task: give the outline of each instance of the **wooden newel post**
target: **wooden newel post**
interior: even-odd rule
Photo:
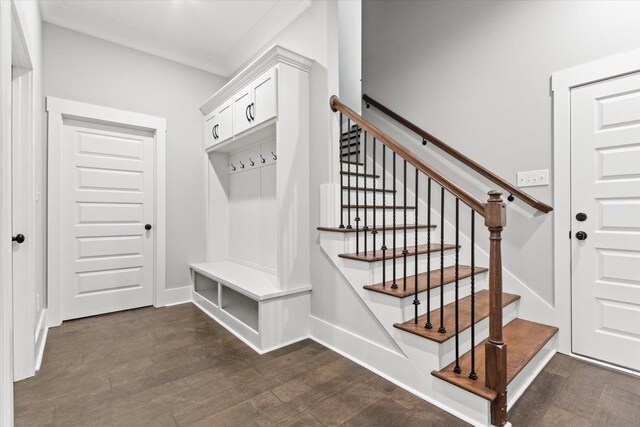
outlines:
[[[485,345],[485,359],[486,387],[495,391],[498,395],[491,405],[491,421],[494,426],[504,426],[507,421],[507,347],[503,340],[502,331],[503,324],[502,301],[502,275],[501,234],[506,222],[506,208],[499,191],[491,191],[485,207],[485,224],[490,232],[489,290],[490,307],[489,324],[489,338]]]

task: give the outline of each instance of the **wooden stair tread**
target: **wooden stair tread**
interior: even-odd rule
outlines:
[[[342,189],[344,190],[365,191],[365,190],[369,192],[379,192],[390,193],[397,192],[397,190],[390,189],[376,188],[369,188],[352,186],[343,186]]]
[[[346,209],[348,208],[355,209],[359,208],[360,209],[394,209],[394,205],[371,205],[343,204],[342,207]],[[415,206],[396,205],[395,208],[397,210],[402,210],[406,208],[406,209],[411,210],[415,209]]]
[[[506,345],[508,354],[507,361],[507,383],[508,385],[527,364],[557,332],[559,328],[521,319],[515,319],[503,328],[503,338]],[[469,379],[471,352],[464,353],[460,358],[461,375],[453,372],[455,361],[440,371],[433,371],[432,375],[488,400],[492,402],[496,397],[496,392],[485,387],[485,340],[475,347],[477,381]]]
[[[344,175],[349,175],[374,178],[379,178],[380,176],[376,174],[367,173],[367,174],[361,172],[345,171],[341,171],[341,174]]]
[[[344,164],[355,165],[360,166],[364,166],[364,163],[360,162],[351,161],[345,160],[341,160],[341,163]]]
[[[403,323],[395,323],[394,327],[439,343],[441,343],[455,336],[455,301],[444,306],[444,326],[447,332],[443,333],[438,332],[440,312],[440,308],[431,311],[431,321],[434,327],[430,329],[424,328],[427,318],[426,314],[418,317],[418,324],[415,324],[413,319]],[[483,290],[476,293],[475,298],[476,302],[475,307],[475,323],[481,321],[489,316],[489,294],[488,290]],[[459,310],[459,331],[461,332],[471,327],[471,297],[468,296],[459,300],[458,308]],[[503,308],[520,299],[519,295],[503,293]]]
[[[415,275],[407,277],[407,283],[406,290],[404,290],[404,278],[395,281],[399,284],[397,289],[391,289],[392,281],[387,281],[384,285],[381,283],[364,286],[364,289],[400,298],[413,296],[415,292]],[[455,282],[455,266],[450,266],[443,269],[443,279],[444,285]],[[441,286],[440,279],[440,269],[430,271],[431,279],[431,290]],[[427,290],[427,272],[418,274],[418,292],[423,292]],[[459,279],[464,279],[471,276],[471,267],[466,265],[459,265]],[[487,268],[475,266],[475,274],[479,274],[487,271]]]
[[[317,227],[317,230],[321,231],[338,232],[347,233],[364,232],[363,228],[359,228],[357,231],[355,228],[347,229],[346,227],[342,228],[338,227]],[[402,226],[391,226],[383,227],[369,227],[369,231],[385,231],[402,230],[405,228]],[[436,225],[430,225],[420,224],[416,227],[419,229],[436,228]],[[416,228],[415,224],[407,227],[408,230],[414,229]]]
[[[339,257],[349,259],[367,262],[374,262],[383,260],[382,250],[377,249],[374,257],[373,251],[369,250],[365,255],[363,251],[359,254],[354,253],[340,254],[338,255]],[[386,259],[389,260],[396,258],[402,258],[403,247],[399,248],[386,250]],[[446,244],[441,248],[439,244],[432,244],[431,247],[430,252],[439,252],[442,250],[451,250],[455,248],[455,244]],[[427,254],[427,245],[418,245],[418,254]],[[415,246],[411,246],[407,248],[408,252],[408,256],[415,256]]]
[[[354,155],[359,154],[359,149],[358,151],[354,151],[350,153],[349,152],[343,153],[340,155],[343,157],[353,156]]]

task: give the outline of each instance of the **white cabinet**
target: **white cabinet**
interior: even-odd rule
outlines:
[[[277,69],[273,68],[261,76],[252,83],[252,93],[253,101],[250,110],[253,126],[257,125],[274,117],[277,115]]]
[[[232,100],[234,117],[233,133],[236,135],[248,129],[252,126],[250,111],[253,101],[251,85],[244,88],[235,95]]]
[[[233,115],[230,101],[224,103],[213,111],[206,119],[206,149],[227,140],[233,136]]]
[[[274,67],[256,79],[249,85],[245,87],[233,97],[233,109],[235,118],[234,125],[234,136],[252,127],[262,123],[276,116],[277,114],[277,69]]]
[[[208,225],[207,235],[208,253],[206,262],[193,264],[193,301],[201,308],[260,353],[303,339],[308,336],[311,286],[310,281],[309,167],[309,77],[312,61],[279,46],[274,46],[235,76],[200,107],[208,130],[206,148]]]

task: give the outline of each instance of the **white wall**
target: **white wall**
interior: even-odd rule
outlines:
[[[550,77],[553,72],[596,59],[640,47],[640,2],[572,1],[474,1],[421,2],[403,1],[363,1],[363,91],[411,120],[514,184],[517,171],[552,169],[552,100],[550,90]],[[514,202],[508,210],[503,244],[505,266],[543,299],[553,304],[552,249],[552,215],[535,215],[520,202]],[[467,183],[477,196],[486,201],[485,191],[492,186],[483,181],[469,180],[449,165],[432,157],[429,150],[422,147],[417,137],[392,129],[388,122],[372,110],[365,110],[368,117],[406,142],[428,162],[432,162]],[[524,189],[537,198],[548,203],[552,200],[552,186]]]
[[[339,39],[339,84],[340,100],[359,114],[361,110],[361,82],[362,38],[362,0],[338,0],[338,7]]]
[[[166,157],[167,161],[166,202],[167,211],[166,288],[174,288],[190,285],[188,264],[206,259],[206,218],[205,173],[202,162],[204,130],[199,105],[227,81],[222,77],[52,25],[44,24],[44,95],[63,98],[167,118]]]

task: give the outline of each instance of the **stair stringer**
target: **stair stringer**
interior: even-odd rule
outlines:
[[[384,295],[365,290],[361,287],[367,283],[372,283],[373,269],[366,263],[341,258],[337,255],[345,252],[346,240],[344,236],[329,232],[320,232],[320,245],[322,249],[347,282],[360,297],[374,316],[396,344],[406,364],[401,369],[413,370],[412,376],[403,375],[405,382],[394,380],[396,384],[424,398],[430,402],[476,426],[490,426],[490,406],[488,401],[442,381],[431,375],[431,371],[441,366],[441,355],[438,344],[399,330],[393,327],[402,312],[401,299],[390,297],[383,299]],[[477,335],[483,330],[476,330]],[[396,365],[395,370],[399,369]]]

